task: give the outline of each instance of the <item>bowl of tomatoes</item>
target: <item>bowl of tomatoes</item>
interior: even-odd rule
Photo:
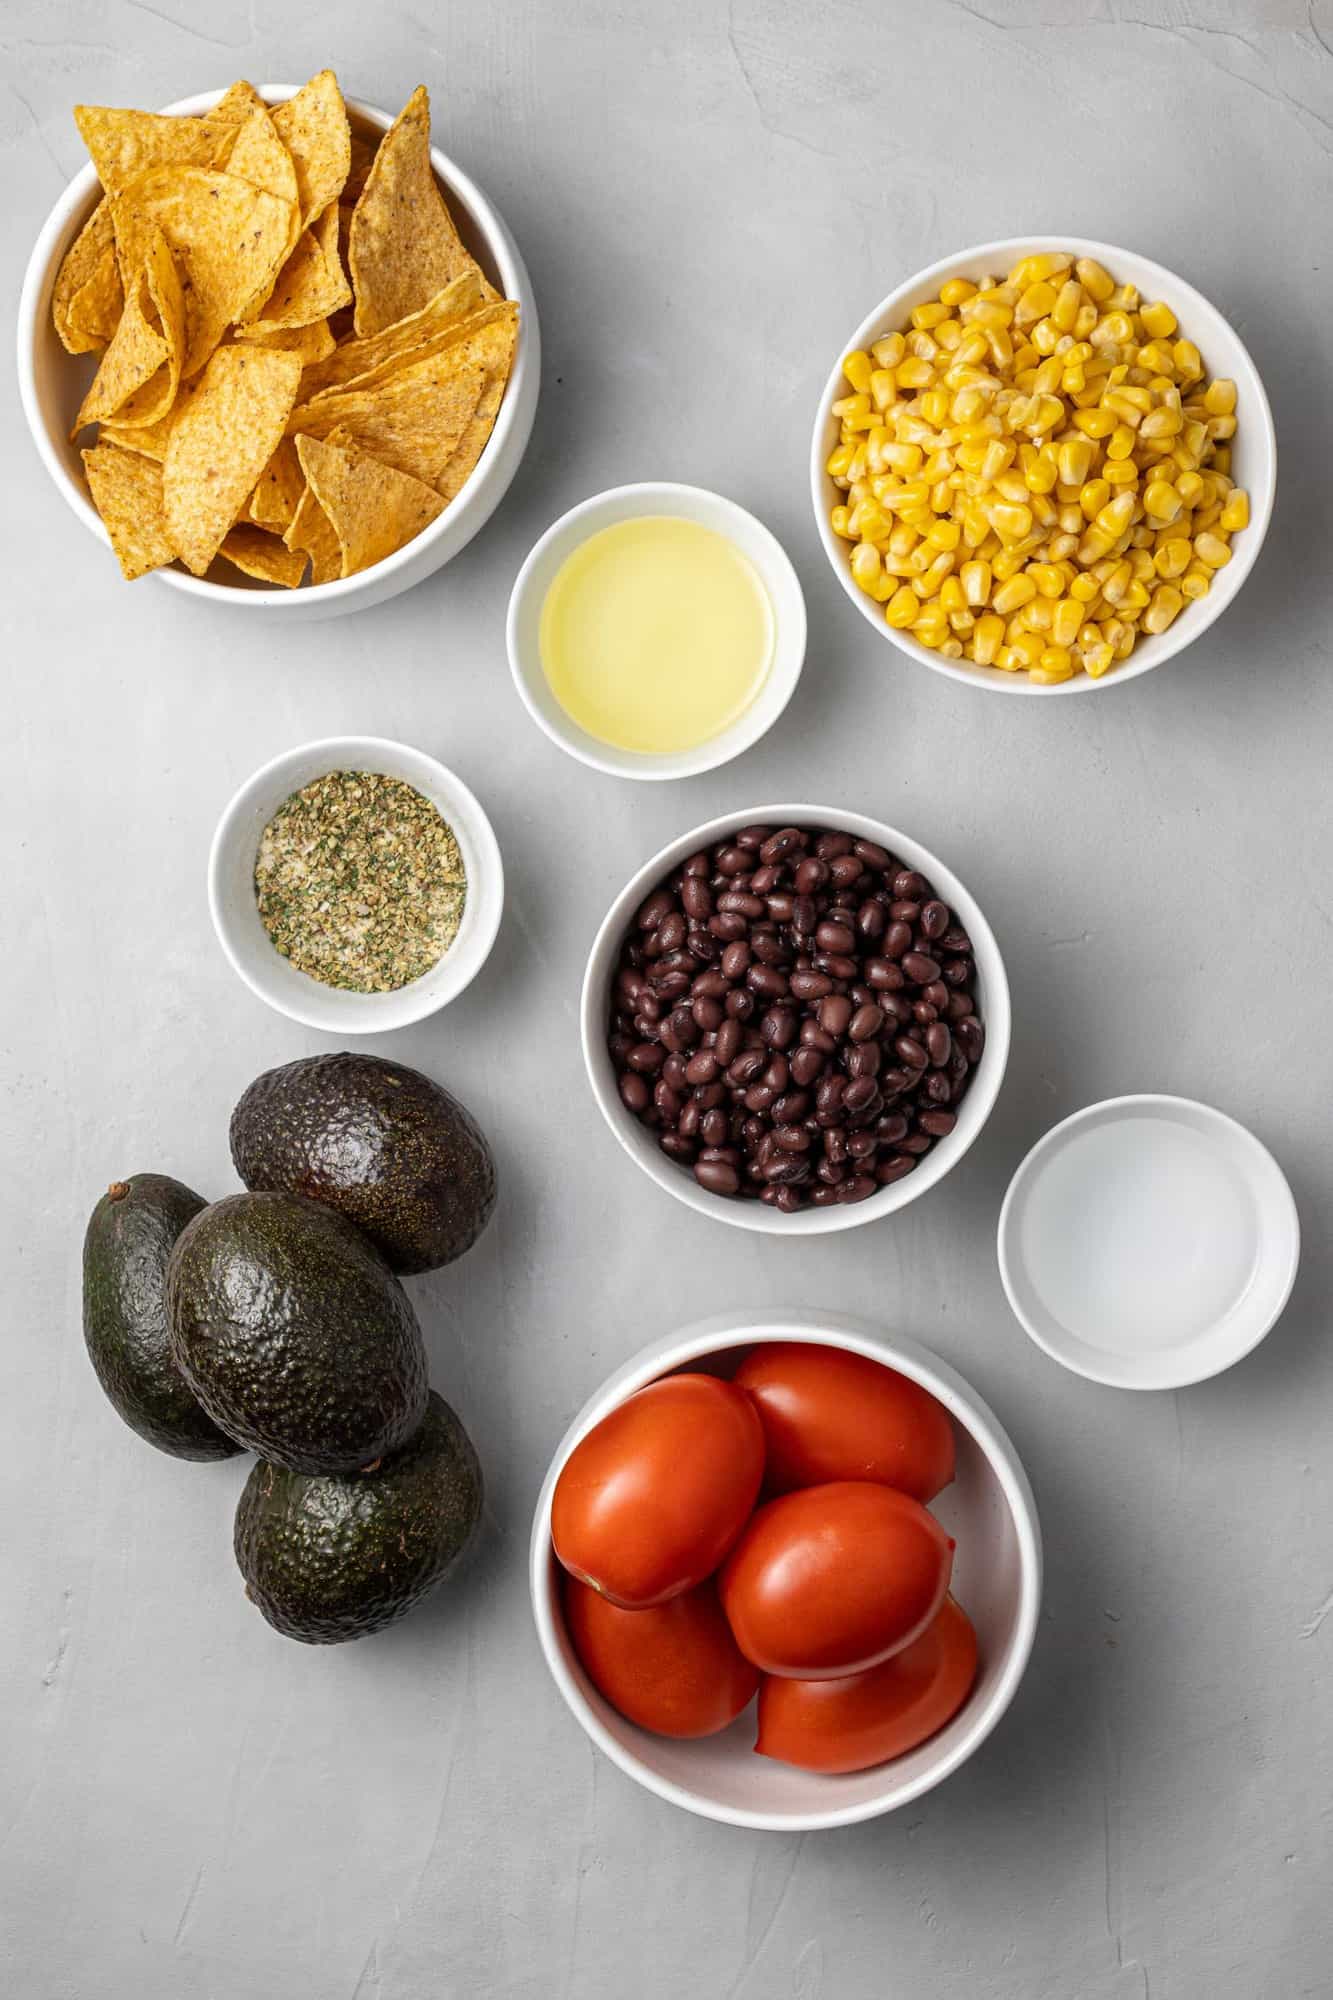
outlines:
[[[529,1579],[538,1639],[559,1692],[590,1738],[628,1775],[663,1798],[708,1818],[759,1829],[797,1832],[854,1823],[895,1809],[934,1787],[971,1756],[998,1723],[1020,1683],[1035,1637],[1041,1591],[1041,1535],[1031,1488],[1012,1444],[988,1406],[950,1366],[914,1342],[840,1315],[743,1321],[725,1314],[664,1336],[617,1370],[586,1404],[557,1448],[534,1511]]]

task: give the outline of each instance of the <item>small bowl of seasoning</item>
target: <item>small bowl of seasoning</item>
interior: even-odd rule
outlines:
[[[456,998],[483,966],[498,931],[504,896],[501,855],[487,815],[469,788],[448,768],[412,747],[383,738],[330,738],[293,749],[261,768],[237,792],[219,822],[209,859],[209,903],[215,931],[235,971],[260,998],[293,1020],[333,1033],[368,1034],[408,1026]]]
[[[782,804],[728,814],[679,837],[639,869],[614,901],[592,945],[582,994],[581,1031],[585,1065],[598,1106],[619,1143],[659,1186],[695,1210],[738,1227],[775,1235],[805,1236],[843,1230],[894,1213],[933,1187],[960,1161],[990,1116],[1003,1078],[1010,1040],[1010,998],[1001,952],[975,897],[943,861],[909,836],[855,811],[807,804]]]
[[[757,742],[783,713],[799,678],[805,654],[806,614],[799,580],[785,551],[762,522],[725,497],[693,486],[652,482],[619,487],[588,499],[556,521],[535,546],[515,581],[508,612],[507,645],[514,682],[529,713],[551,740],[587,765],[612,775],[657,781],[696,775],[729,761]]]

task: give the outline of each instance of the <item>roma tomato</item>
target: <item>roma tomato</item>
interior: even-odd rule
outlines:
[[[702,1374],[680,1374],[649,1384],[609,1414],[574,1448],[559,1477],[552,1501],[552,1537],[557,1557],[566,1569],[617,1605],[635,1610],[657,1605],[698,1584],[715,1570],[738,1536],[756,1501],[763,1470],[763,1433],[756,1410],[747,1395],[730,1382]]]
[[[659,1735],[696,1739],[725,1729],[753,1697],[760,1676],[739,1652],[720,1606],[712,1580],[651,1609],[630,1611],[618,1608],[594,1590],[570,1577],[565,1579],[564,1604],[567,1627],[583,1667],[602,1694],[625,1718]]]
[[[741,1651],[764,1672],[801,1678],[829,1678],[864,1671],[912,1642],[935,1617],[948,1589],[954,1544],[933,1516],[907,1494],[870,1482],[836,1482],[793,1492],[769,1502],[754,1515],[722,1571],[718,1585],[723,1606]]]
[[[852,1676],[819,1680],[764,1677],[759,1695],[757,1753],[822,1774],[859,1771],[905,1754],[941,1729],[961,1707],[973,1686],[977,1664],[977,1640],[969,1618],[952,1597],[947,1597],[937,1617],[919,1637],[883,1663]]]
[[[770,1342],[754,1348],[733,1378],[756,1402],[766,1439],[766,1488],[776,1493],[831,1481],[866,1480],[897,1488],[926,1504],[954,1478],[954,1435],[951,1420],[942,1405],[916,1382],[858,1353],[802,1342]]]

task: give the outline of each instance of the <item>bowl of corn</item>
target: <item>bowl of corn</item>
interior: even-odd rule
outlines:
[[[1204,632],[1237,593],[1257,558],[1273,511],[1277,445],[1266,392],[1245,346],[1221,313],[1180,277],[1135,253],[1091,240],[1048,237],[1004,240],[967,249],[924,270],[891,293],[859,326],[824,386],[811,443],[812,497],[821,540],[848,594],[879,632],[913,659],[974,686],[1022,694],[1074,693],[1135,677],[1163,663]]]

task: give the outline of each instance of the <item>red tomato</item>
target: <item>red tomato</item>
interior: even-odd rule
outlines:
[[[752,1349],[733,1378],[756,1402],[766,1438],[766,1487],[775,1493],[832,1481],[867,1480],[897,1488],[926,1504],[954,1478],[954,1435],[950,1418],[940,1403],[916,1382],[856,1352],[801,1342],[771,1342]]]
[[[567,1627],[586,1673],[607,1700],[628,1720],[663,1736],[697,1739],[725,1729],[753,1698],[760,1676],[737,1648],[711,1581],[651,1609],[631,1611],[615,1606],[596,1591],[570,1577],[565,1580],[564,1604]]]
[[[941,1729],[961,1707],[971,1690],[977,1667],[977,1637],[966,1614],[952,1597],[947,1597],[939,1613],[923,1634],[889,1659],[861,1673],[841,1678],[809,1680],[765,1676],[759,1690],[757,1753],[822,1774],[860,1771],[906,1753]]]
[[[705,1374],[680,1374],[654,1382],[617,1407],[575,1447],[559,1476],[552,1501],[552,1537],[557,1556],[566,1569],[623,1608],[637,1610],[656,1605],[700,1583],[715,1570],[735,1541],[754,1506],[763,1472],[763,1432],[753,1403],[731,1383]]]
[[[771,1501],[755,1513],[718,1579],[722,1604],[742,1652],[765,1672],[802,1678],[828,1678],[864,1671],[912,1642],[935,1617],[948,1589],[954,1544],[933,1516],[908,1495],[870,1482],[840,1482],[802,1489]]]

